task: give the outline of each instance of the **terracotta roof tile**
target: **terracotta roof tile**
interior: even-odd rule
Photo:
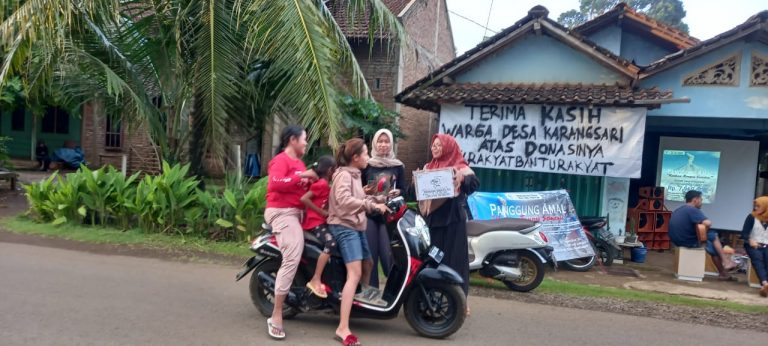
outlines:
[[[604,106],[638,106],[642,105],[647,107],[647,101],[652,101],[672,99],[672,91],[663,91],[656,88],[646,89],[634,88],[618,85],[568,84],[524,84],[502,83],[493,84],[477,83],[454,84],[437,86],[431,86],[416,90],[408,95],[401,102],[412,107],[436,111],[441,103],[526,103],[559,104],[588,104]]]
[[[368,38],[368,28],[369,22],[367,16],[367,11],[353,20],[353,23],[347,12],[347,5],[345,0],[334,0],[326,2],[329,10],[347,38]],[[393,15],[398,16],[412,0],[382,0]],[[377,32],[375,36],[379,38],[387,36]]]
[[[614,23],[617,18],[625,18],[636,22],[646,27],[649,33],[673,45],[679,49],[685,49],[699,43],[699,40],[678,29],[649,17],[642,13],[638,12],[624,2],[618,4],[608,11],[601,15],[596,17],[589,21],[574,28],[573,31],[585,34],[592,33],[606,26]]]

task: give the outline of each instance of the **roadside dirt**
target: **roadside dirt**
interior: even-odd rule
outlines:
[[[737,329],[744,329],[765,332],[768,325],[768,314],[750,314],[712,308],[699,308],[646,301],[636,301],[599,297],[588,297],[534,292],[524,293],[518,293],[510,291],[472,287],[470,294],[502,299],[510,299],[528,303],[542,304],[586,310],[609,312],[627,315],[646,317],[697,324]],[[611,332],[612,327],[606,324],[605,331]]]

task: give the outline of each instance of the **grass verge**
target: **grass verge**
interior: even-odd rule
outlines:
[[[593,297],[614,298],[626,300],[645,301],[657,302],[667,304],[688,306],[698,308],[715,308],[753,314],[768,314],[768,307],[748,305],[733,302],[712,300],[660,293],[584,284],[559,281],[545,278],[540,286],[534,291],[541,293],[563,294],[568,295]],[[501,289],[507,290],[506,286],[497,280],[489,281],[487,279],[474,275],[470,279],[470,283],[475,286],[480,286],[488,288]]]
[[[72,225],[70,224],[55,225],[37,223],[24,217],[19,216],[0,219],[0,227],[14,233],[37,235],[47,237],[53,237],[82,242],[102,244],[137,245],[156,249],[189,250],[229,256],[247,257],[253,255],[246,243],[226,242],[216,242],[196,237],[185,236],[178,234],[168,234],[146,233],[138,229],[123,231],[111,228]]]
[[[0,227],[15,233],[53,237],[82,242],[102,244],[135,245],[151,248],[177,250],[190,250],[229,256],[246,257],[253,255],[246,244],[230,242],[215,242],[204,239],[179,235],[144,233],[137,229],[122,231],[110,228],[71,225],[67,224],[57,226],[37,223],[24,217],[0,218]],[[768,307],[746,305],[732,302],[718,301],[658,293],[559,281],[546,278],[535,292],[581,296],[614,298],[627,300],[648,301],[701,308],[715,308],[755,314],[768,314]],[[501,282],[494,280],[490,281],[475,274],[470,281],[472,285],[495,289],[508,290]]]

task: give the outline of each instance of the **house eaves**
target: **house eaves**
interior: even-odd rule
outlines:
[[[752,16],[745,22],[729,30],[689,48],[681,50],[666,56],[642,69],[639,76],[640,80],[646,78],[681,64],[685,62],[708,53],[719,48],[744,38],[749,37],[753,38],[758,41],[768,44],[768,10],[757,13]]]

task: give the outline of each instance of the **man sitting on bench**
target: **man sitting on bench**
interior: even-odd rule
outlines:
[[[719,274],[718,279],[726,281],[734,280],[728,272],[736,267],[736,264],[724,254],[722,245],[716,231],[710,229],[711,225],[711,221],[705,216],[701,210],[702,202],[702,193],[699,191],[692,190],[687,192],[685,196],[686,204],[673,211],[669,224],[669,236],[672,243],[679,247],[696,248],[700,247],[700,243],[705,241],[700,239],[698,234],[706,235],[706,243],[705,250],[711,256]]]

